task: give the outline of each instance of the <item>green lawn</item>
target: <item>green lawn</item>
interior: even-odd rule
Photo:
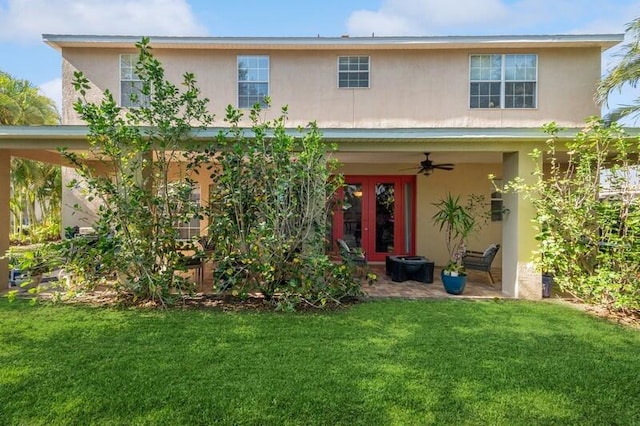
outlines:
[[[296,314],[178,310],[162,311],[124,310],[70,306],[29,306],[24,300],[11,304],[0,300],[0,424],[172,424],[360,425],[461,424],[497,425],[572,424],[640,424],[640,331],[605,322],[568,307],[550,303],[445,301],[384,301],[364,303],[336,313]]]

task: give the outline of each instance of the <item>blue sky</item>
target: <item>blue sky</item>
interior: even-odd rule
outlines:
[[[42,33],[65,34],[155,35],[247,36],[339,36],[345,34],[353,36],[388,35],[485,35],[607,33],[623,33],[627,23],[640,15],[640,0],[245,0],[239,1],[217,0],[0,0],[0,69],[18,78],[29,80],[58,102],[61,97],[61,61],[59,53],[42,43]],[[628,103],[640,94],[639,90],[630,88],[610,98],[610,106]],[[615,50],[604,55],[603,73],[615,62]]]

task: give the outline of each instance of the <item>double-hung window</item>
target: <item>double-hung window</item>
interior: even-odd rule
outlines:
[[[338,58],[338,88],[369,88],[370,56],[342,56]]]
[[[470,108],[507,108],[516,109],[537,107],[537,54],[480,54],[482,55],[470,55]]]
[[[238,81],[238,108],[250,108],[259,103],[263,107],[267,107],[265,99],[269,94],[269,56],[243,55],[237,57]]]
[[[145,104],[148,100],[142,93],[143,82],[135,72],[136,65],[138,58],[138,54],[120,54],[120,105],[123,107],[138,107]]]

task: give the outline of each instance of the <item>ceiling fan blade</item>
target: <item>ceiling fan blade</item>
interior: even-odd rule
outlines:
[[[450,171],[454,169],[454,166],[452,165],[446,165],[442,164],[444,165],[434,165],[433,168],[437,168],[437,169]]]

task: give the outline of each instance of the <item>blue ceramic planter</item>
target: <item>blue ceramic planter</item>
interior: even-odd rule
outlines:
[[[465,275],[454,276],[446,275],[441,271],[441,278],[446,292],[455,295],[459,295],[463,293],[466,284],[467,276]]]

